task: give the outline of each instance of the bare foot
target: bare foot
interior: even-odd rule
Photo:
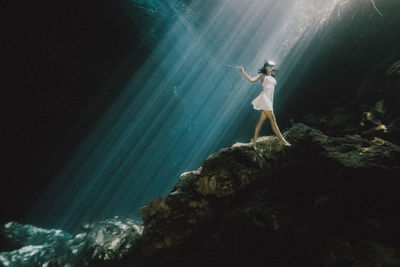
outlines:
[[[256,147],[256,139],[252,138],[251,141],[253,147]]]
[[[291,146],[291,144],[285,140],[282,141],[285,146]]]

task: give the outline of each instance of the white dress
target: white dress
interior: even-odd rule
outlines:
[[[265,75],[262,83],[263,91],[251,102],[253,105],[254,109],[259,110],[273,110],[273,102],[274,88],[276,84],[276,79],[272,76]]]

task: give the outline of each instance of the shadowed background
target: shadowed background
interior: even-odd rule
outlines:
[[[3,125],[5,162],[4,175],[6,184],[3,188],[5,220],[15,219],[45,227],[61,227],[75,233],[82,222],[118,215],[139,216],[139,207],[156,196],[168,193],[181,173],[197,168],[210,153],[236,142],[249,142],[260,113],[252,109],[250,102],[261,90],[260,83],[249,84],[232,65],[242,65],[253,77],[266,59],[274,59],[278,70],[274,107],[278,124],[282,132],[290,125],[289,118],[296,120],[307,111],[327,108],[318,105],[319,101],[340,93],[341,84],[353,84],[375,63],[383,59],[390,61],[399,56],[398,21],[395,15],[399,8],[395,1],[377,1],[378,12],[370,1],[273,1],[157,1],[120,1],[56,4],[45,1],[34,5],[10,7],[6,45],[7,87],[3,107],[6,118]],[[261,130],[260,135],[272,134],[268,121]]]

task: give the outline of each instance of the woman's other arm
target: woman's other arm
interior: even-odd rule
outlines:
[[[249,82],[254,82],[260,79],[261,79],[261,75],[260,73],[254,77],[251,77],[245,72],[243,67],[241,65],[240,70],[241,72],[244,76]]]

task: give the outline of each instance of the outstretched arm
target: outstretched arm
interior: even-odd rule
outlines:
[[[241,72],[244,76],[249,82],[254,82],[260,79],[261,79],[261,75],[260,73],[255,76],[256,77],[251,77],[245,72],[243,67],[240,67],[240,70]]]

